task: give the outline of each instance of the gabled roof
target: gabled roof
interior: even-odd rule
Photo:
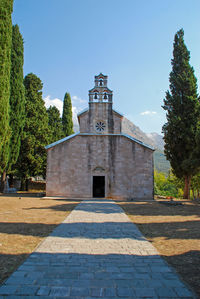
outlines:
[[[68,140],[71,139],[76,136],[80,134],[78,133],[74,133],[76,134],[73,134],[57,141],[46,146],[45,145],[45,149],[48,149],[52,147],[56,146],[56,145]]]
[[[86,133],[82,133],[78,132],[78,133],[68,136],[53,143],[46,146],[45,149],[48,149],[53,147],[57,145],[73,138],[79,135],[80,136],[122,136],[127,138],[145,147],[150,149],[150,150],[154,151],[155,149],[149,145],[148,145],[137,139],[127,134],[122,133],[120,134],[102,134]]]
[[[86,107],[85,109],[78,113],[77,116],[78,117],[83,114],[89,111],[88,107],[87,109]],[[115,113],[123,117],[124,115],[117,111],[118,110],[112,109],[114,113]]]
[[[77,114],[77,118],[78,117],[88,111],[90,110],[87,108],[86,108],[84,109]]]
[[[97,89],[102,89],[100,90],[104,89],[103,92],[107,92],[106,91],[110,93],[112,93],[112,89],[111,91],[108,87],[104,86],[98,87],[100,86],[96,87],[93,87],[93,88],[89,90],[89,93],[95,92],[99,92],[100,91]]]
[[[101,74],[95,76],[95,79],[100,78],[107,78],[108,76],[107,75],[103,75],[103,73],[99,73]]]
[[[120,134],[127,138],[134,141],[139,144],[141,144],[141,145],[150,149],[154,151],[155,149],[149,145],[148,145],[141,141],[127,134],[124,133]]]

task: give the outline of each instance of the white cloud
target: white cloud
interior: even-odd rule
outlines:
[[[150,115],[151,116],[157,114],[157,112],[153,111],[143,111],[145,112],[142,112],[139,114],[144,116],[145,115]]]
[[[73,106],[72,106],[73,120],[74,125],[78,125],[78,121],[77,114],[80,112],[77,107]]]
[[[88,102],[86,100],[82,99],[75,95],[76,96],[72,96],[71,100],[72,98],[72,104],[77,104],[75,105],[80,104],[82,104],[80,105],[85,104]]]
[[[45,107],[48,108],[51,106],[56,106],[60,113],[60,115],[62,115],[63,105],[63,101],[57,98],[51,99],[49,94],[48,96],[44,98],[45,103]]]
[[[72,102],[72,106],[73,120],[74,125],[77,129],[78,125],[78,123],[77,114],[83,110],[86,106],[87,105],[87,101],[82,99],[77,96],[72,96],[71,98]],[[44,98],[45,103],[45,107],[48,108],[51,106],[55,106],[57,107],[59,111],[61,116],[62,116],[63,106],[63,102],[62,100],[57,98],[51,99],[50,95],[48,95],[48,96]]]

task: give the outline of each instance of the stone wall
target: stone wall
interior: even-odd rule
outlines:
[[[153,194],[153,151],[121,135],[116,136],[110,135],[92,135],[90,136],[78,135],[72,138],[49,149],[48,148],[47,184],[46,188],[47,196],[61,196],[83,198],[92,197],[92,188],[93,176],[105,176],[105,189],[106,197],[125,198],[152,198]]]
[[[116,112],[112,110],[112,105],[111,103],[107,103],[101,102],[103,103],[90,103],[90,107],[89,111],[87,111],[79,116],[80,128],[80,132],[83,133],[96,133],[95,129],[95,125],[98,120],[102,121],[106,124],[106,128],[104,132],[102,132],[102,134],[106,134],[110,133],[119,134],[121,133],[121,121],[122,117],[119,116]]]

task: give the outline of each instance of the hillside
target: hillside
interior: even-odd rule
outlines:
[[[136,126],[130,121],[126,118],[124,117],[122,124],[122,131],[127,134],[132,136],[137,139],[138,139],[151,146],[155,148],[154,157],[154,168],[160,172],[164,172],[167,175],[169,171],[170,167],[170,163],[166,159],[164,155],[163,148],[164,150],[164,142],[162,136],[156,133],[152,133],[148,134],[144,133],[140,128]]]
[[[151,146],[155,148],[157,148],[157,145],[153,139],[148,137],[142,130],[131,122],[131,121],[124,117],[122,123],[122,132],[123,132]]]
[[[169,174],[170,166],[170,164],[168,160],[166,160],[165,156],[163,151],[158,149],[154,153],[154,167],[158,172],[162,172],[166,174],[167,175]]]

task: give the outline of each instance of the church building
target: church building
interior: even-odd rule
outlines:
[[[107,86],[107,77],[101,73],[95,77],[95,86],[89,92],[89,108],[79,113],[78,118],[80,128],[80,132],[64,138],[46,146],[47,152],[46,196],[63,196],[67,198],[89,198],[94,197],[124,199],[149,199],[153,198],[153,148],[134,138],[122,132],[122,123],[123,115],[113,109],[113,93]]]

